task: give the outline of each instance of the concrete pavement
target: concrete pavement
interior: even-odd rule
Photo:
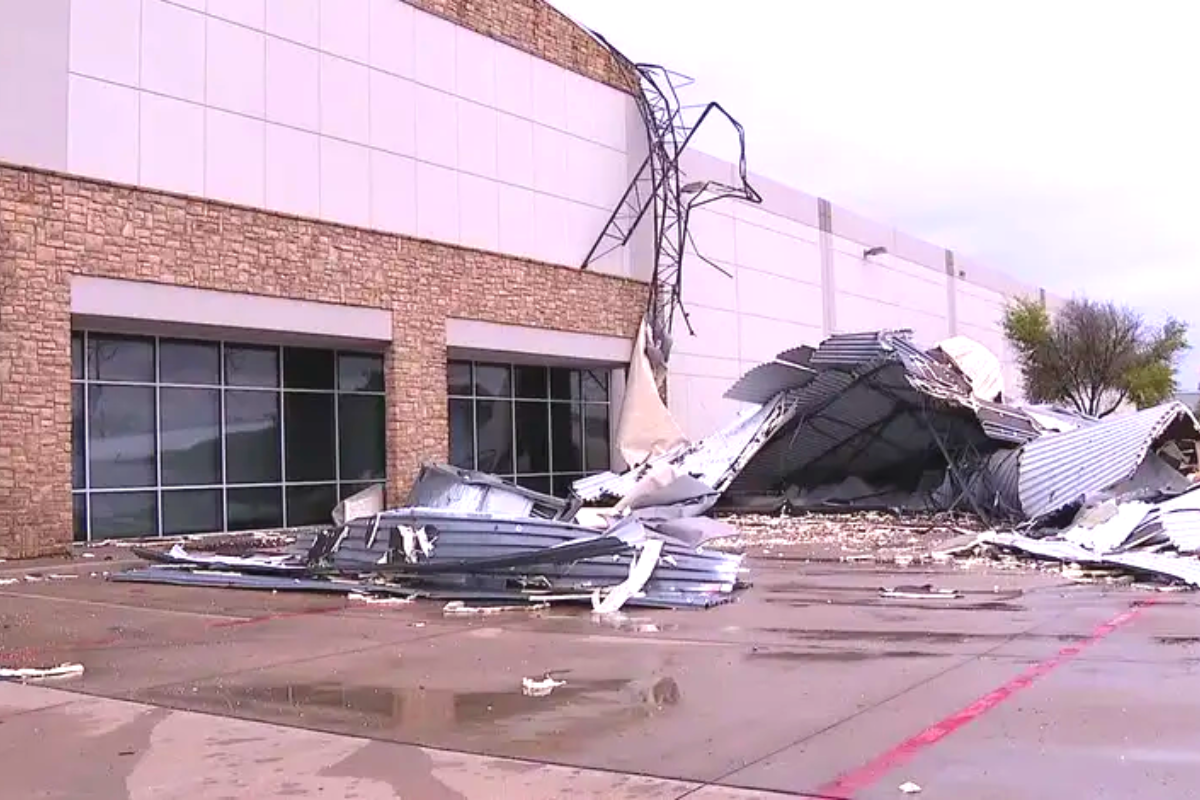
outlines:
[[[1072,584],[1053,574],[874,567],[758,560],[751,564],[756,585],[735,604],[707,611],[632,613],[603,623],[571,608],[471,618],[445,618],[435,602],[380,608],[328,597],[118,584],[89,579],[0,587],[0,662],[11,667],[82,662],[85,676],[40,687],[0,685],[0,770],[23,797],[560,797],[765,797],[771,792],[796,796],[895,797],[906,780],[922,786],[921,798],[1180,797],[1200,776],[1200,727],[1191,723],[1190,680],[1200,654],[1200,623],[1192,594],[1150,594],[1124,588]],[[962,591],[957,601],[879,598],[878,587],[922,582]],[[520,680],[550,674],[566,683],[544,698],[523,696]]]

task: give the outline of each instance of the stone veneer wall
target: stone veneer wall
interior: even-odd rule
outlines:
[[[640,91],[639,79],[616,60],[610,52],[586,31],[543,0],[404,0],[412,6],[529,53],[541,59],[626,92]]]
[[[376,232],[37,171],[0,165],[0,557],[29,557],[61,551],[71,542],[70,276],[74,274],[138,280],[392,310],[396,332],[387,360],[388,490],[392,497],[403,496],[421,460],[446,458],[447,440],[445,319],[453,317],[588,333],[633,337],[644,307],[646,286],[633,281]]]

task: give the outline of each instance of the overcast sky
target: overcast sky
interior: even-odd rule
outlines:
[[[1189,322],[1193,346],[1180,371],[1181,388],[1194,389],[1200,380],[1200,105],[1196,101],[1200,61],[1191,11],[1182,3],[1007,2],[987,4],[945,0],[737,0],[551,0],[564,13],[601,33],[634,60],[661,64],[695,78],[684,102],[720,101],[747,129],[749,168],[1065,296],[1077,294],[1129,303],[1156,320],[1169,313]],[[730,158],[736,154],[724,137],[707,138],[701,148]]]

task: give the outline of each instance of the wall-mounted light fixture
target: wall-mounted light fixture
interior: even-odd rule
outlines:
[[[883,246],[876,246],[864,250],[863,257],[866,258],[877,255],[884,254],[888,252],[887,248]]]

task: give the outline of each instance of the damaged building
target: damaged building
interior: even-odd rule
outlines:
[[[970,467],[1036,441],[1051,417],[1002,405],[1020,396],[1015,366],[999,332],[1003,301],[1010,295],[1054,297],[754,172],[753,129],[727,162],[688,147],[699,125],[742,133],[734,107],[708,103],[699,84],[680,102],[670,71],[633,61],[541,0],[490,0],[469,4],[397,0],[182,4],[156,0],[0,1],[0,316],[0,558],[62,552],[71,542],[327,524],[336,504],[375,486],[384,508],[403,504],[424,463],[492,474],[542,497],[608,493],[637,457],[704,440],[684,472],[712,490],[700,498],[744,507],[861,501],[864,492],[900,492],[882,505],[941,497],[990,509],[1026,499],[972,482]],[[629,397],[664,392],[671,422]],[[860,334],[880,328],[913,330],[912,336]]]

